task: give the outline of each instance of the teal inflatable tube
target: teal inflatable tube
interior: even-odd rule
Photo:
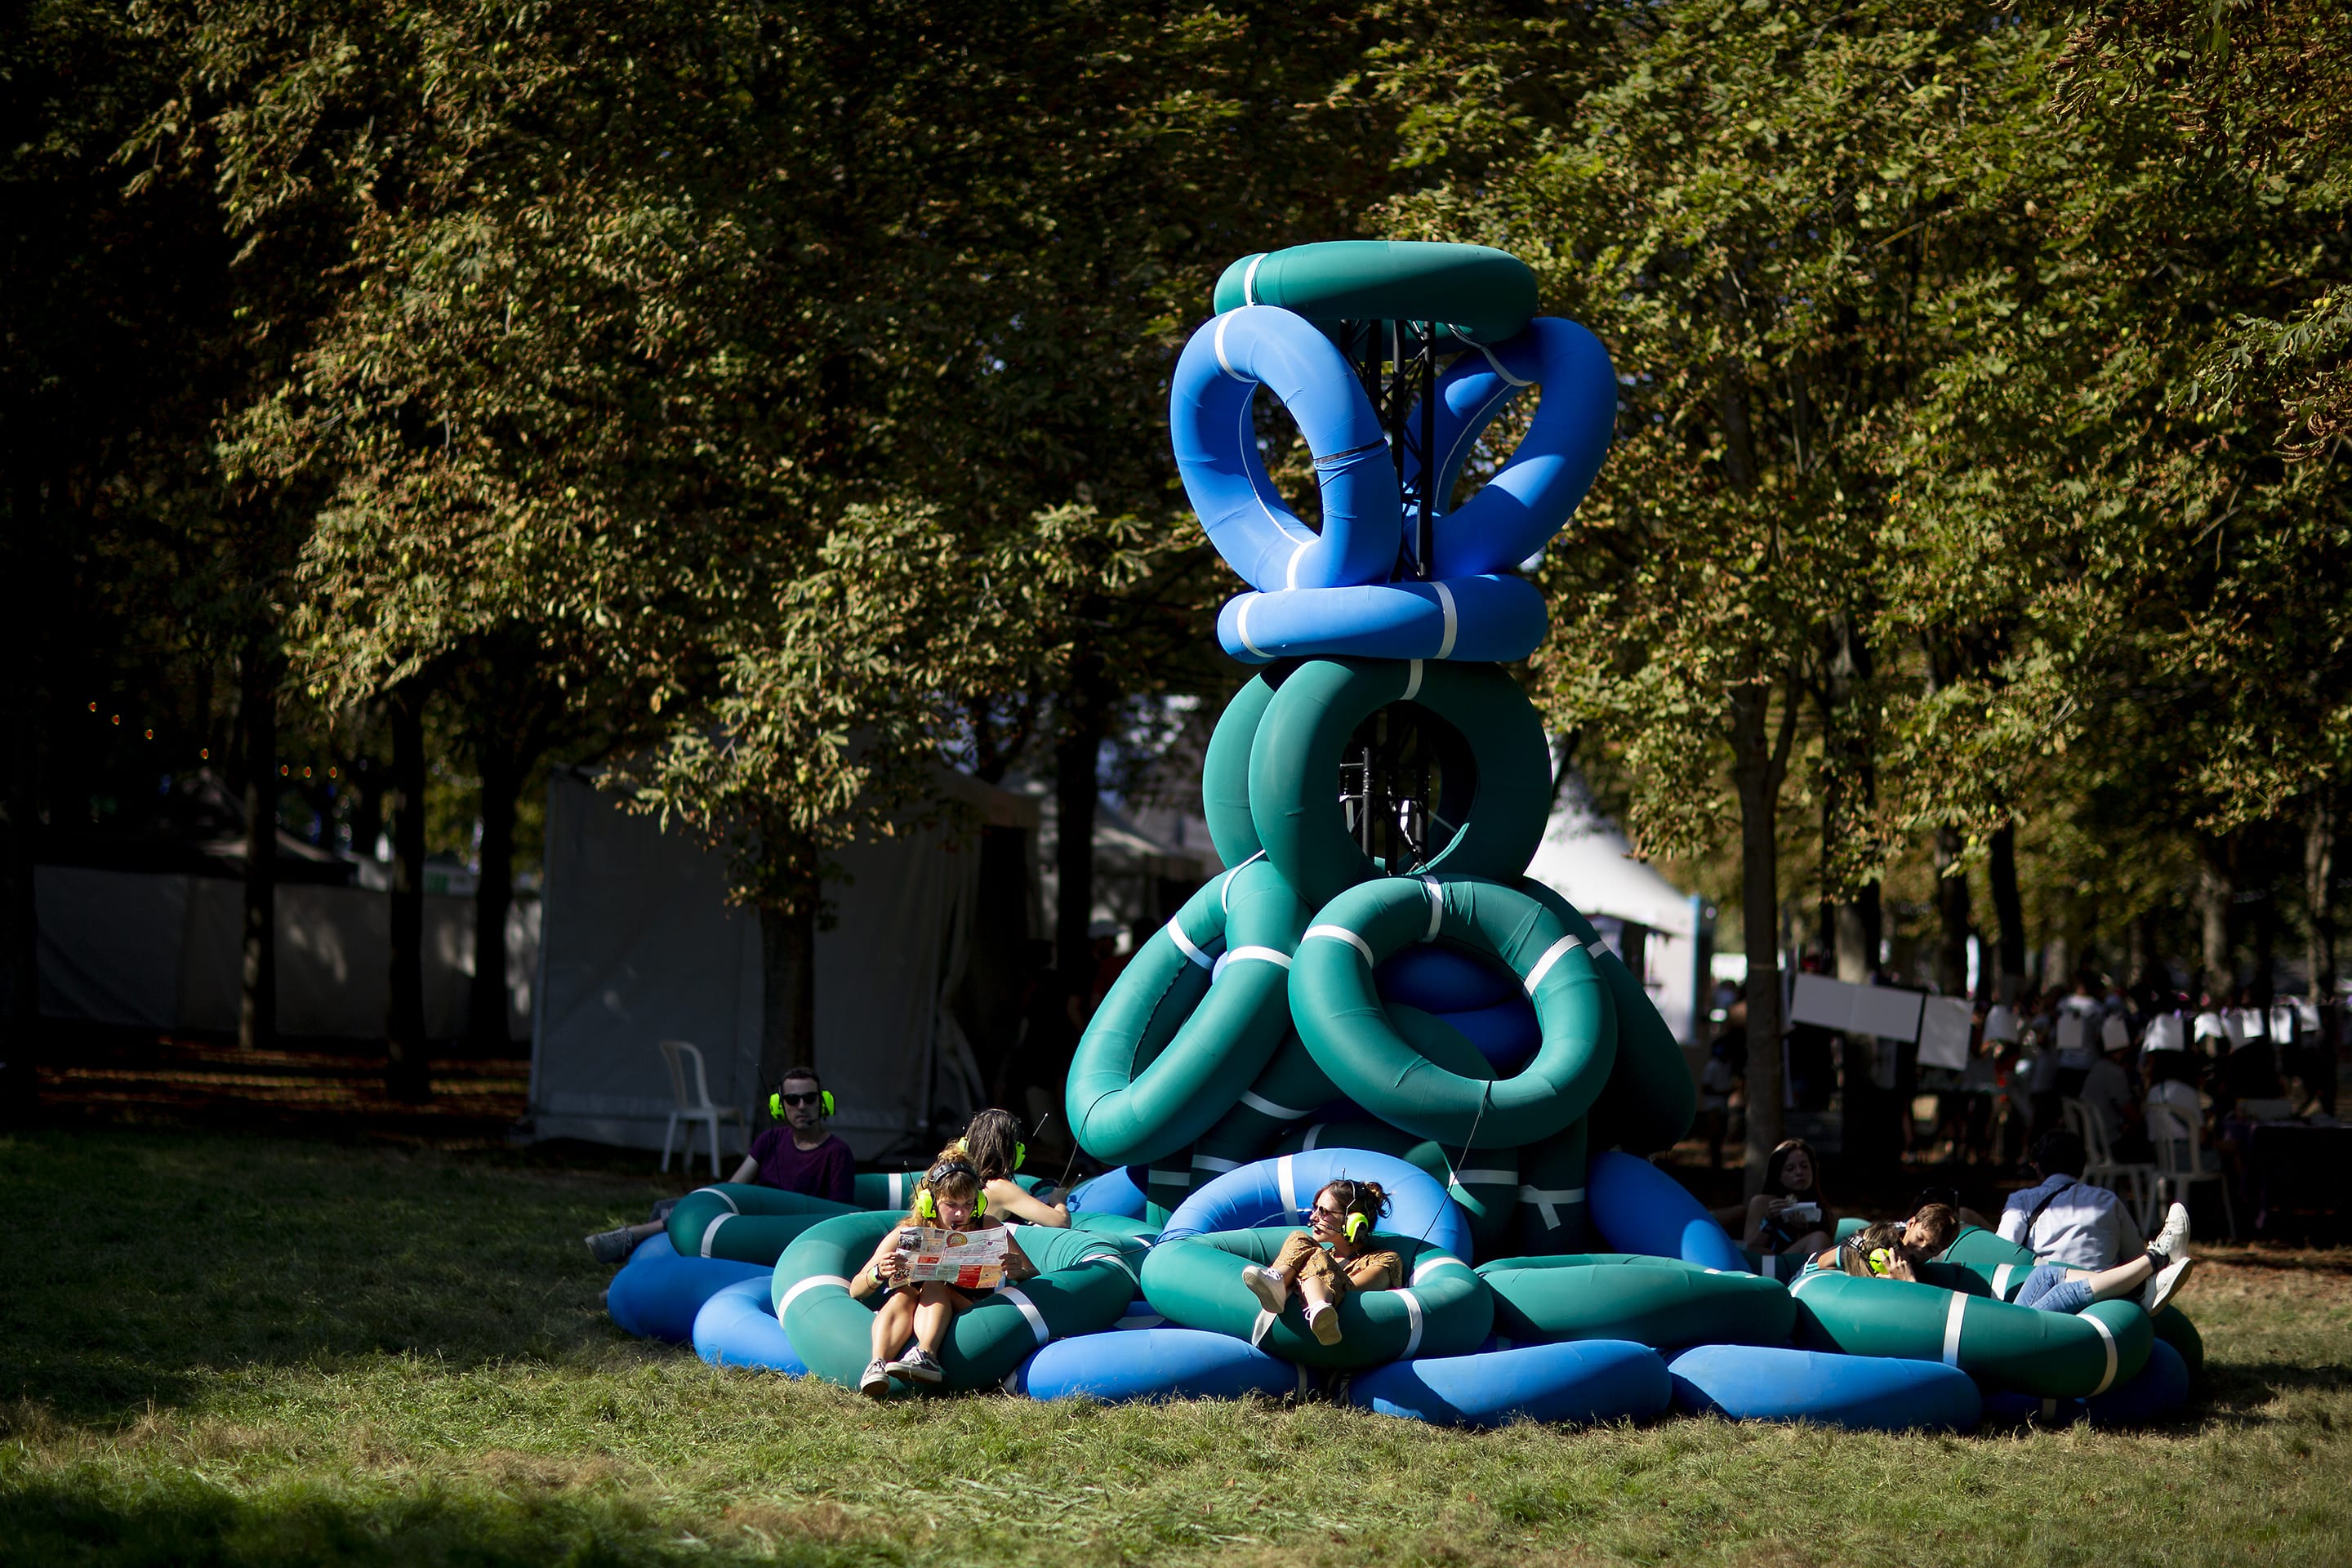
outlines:
[[[2086,1399],[2040,1398],[2018,1393],[1994,1393],[1984,1397],[1987,1422],[2003,1426],[2064,1426],[2085,1421],[2095,1427],[2136,1427],[2168,1419],[2187,1405],[2192,1388],[2189,1367],[2179,1351],[2160,1338],[2151,1345],[2148,1358],[2137,1376],[2104,1394]]]
[[[1213,308],[1220,313],[1252,305],[1277,305],[1321,324],[1352,321],[1431,322],[1440,328],[1440,349],[1502,342],[1523,330],[1533,317],[1538,302],[1535,275],[1522,260],[1502,250],[1482,246],[1423,241],[1358,240],[1317,243],[1243,257],[1226,268],[1213,287]]]
[[[1256,305],[1217,315],[1196,331],[1180,356],[1171,379],[1168,416],[1171,446],[1185,492],[1211,542],[1235,574],[1258,590],[1331,588],[1381,581],[1395,565],[1402,532],[1399,479],[1379,416],[1349,363],[1327,337],[1302,317],[1283,309]],[[1265,470],[1250,408],[1261,384],[1277,396],[1312,451],[1321,505],[1320,528],[1311,528],[1292,510]]]
[[[1709,1344],[1685,1351],[1670,1363],[1676,1407],[1689,1414],[1717,1414],[1732,1419],[1812,1424],[1870,1431],[1974,1431],[1983,1415],[1984,1399],[1969,1375],[1940,1362],[1831,1354],[1774,1346]]]
[[[1519,1162],[1523,1178],[1517,1215],[1517,1251],[1524,1256],[1572,1254],[1585,1249],[1588,1227],[1588,1124],[1580,1119],[1554,1138],[1523,1149]]]
[[[1556,916],[1567,931],[1584,943],[1616,1009],[1618,1047],[1608,1082],[1592,1109],[1591,1120],[1603,1146],[1614,1145],[1633,1154],[1649,1154],[1670,1147],[1688,1133],[1696,1111],[1696,1085],[1677,1042],[1643,985],[1586,918],[1556,889],[1527,877],[1517,885]]]
[[[1992,1231],[1971,1226],[1964,1227],[1938,1261],[1973,1276],[1993,1298],[2005,1301],[2013,1300],[2038,1260],[2031,1249],[2009,1242]]]
[[[1294,1030],[1286,1033],[1268,1065],[1213,1128],[1193,1148],[1191,1163],[1196,1181],[1207,1180],[1263,1156],[1301,1121],[1340,1095]]]
[[[771,1303],[771,1279],[766,1273],[726,1287],[705,1302],[694,1320],[692,1342],[697,1353],[709,1364],[756,1367],[793,1376],[806,1375],[807,1366],[793,1351]]]
[[[1081,1037],[1068,1076],[1065,1108],[1077,1142],[1097,1159],[1129,1165],[1160,1161],[1198,1141],[1234,1101],[1234,1082],[1247,1083],[1265,1068],[1289,1026],[1286,987],[1291,956],[1305,923],[1306,910],[1280,875],[1265,861],[1254,861],[1213,879],[1148,941],[1122,972]],[[1163,1048],[1151,1052],[1156,1034],[1175,1019]],[[1223,946],[1222,969],[1212,950]]]
[[[1616,1057],[1616,1015],[1589,952],[1536,900],[1503,884],[1467,877],[1386,878],[1349,889],[1320,910],[1302,940],[1289,978],[1290,1007],[1303,1042],[1335,1084],[1380,1120],[1451,1145],[1515,1146],[1552,1137],[1583,1116],[1604,1083]],[[1442,936],[1490,953],[1518,975],[1542,1028],[1538,1052],[1517,1074],[1497,1080],[1485,1058],[1465,1042],[1452,1066],[1433,1059],[1428,1033],[1417,1043],[1402,1032],[1374,986],[1376,966],[1408,944]]]
[[[1338,1344],[1325,1346],[1307,1330],[1296,1294],[1279,1317],[1265,1313],[1241,1276],[1246,1263],[1270,1264],[1297,1226],[1277,1226],[1163,1240],[1145,1256],[1142,1271],[1144,1291],[1153,1309],[1181,1326],[1223,1333],[1248,1342],[1286,1361],[1326,1368],[1358,1368],[1423,1355],[1458,1355],[1472,1352],[1486,1337],[1492,1321],[1492,1300],[1485,1284],[1460,1258],[1407,1236],[1375,1233],[1373,1246],[1397,1250],[1409,1273],[1405,1289],[1349,1292],[1337,1305],[1343,1337]]]
[[[822,1219],[859,1212],[856,1207],[776,1188],[746,1184],[721,1184],[698,1188],[681,1198],[667,1218],[667,1233],[679,1256],[722,1259],[772,1267],[794,1237]]]
[[[1056,1341],[1038,1350],[1005,1382],[1008,1391],[1042,1400],[1087,1398],[1111,1403],[1162,1399],[1238,1398],[1251,1394],[1304,1396],[1307,1390],[1307,1369],[1277,1358],[1230,1335],[1189,1329],[1157,1327],[1108,1335],[1092,1335]]]
[[[1589,1188],[1591,1222],[1613,1251],[1675,1258],[1706,1268],[1731,1272],[1746,1272],[1746,1258],[1724,1229],[1677,1181],[1645,1160],[1611,1151],[1591,1157],[1590,1164]]]
[[[1477,1269],[1496,1295],[1496,1331],[1516,1341],[1631,1341],[1663,1349],[1703,1343],[1786,1345],[1795,1328],[1796,1306],[1785,1288],[1748,1274],[1716,1272],[1672,1259],[1624,1255],[1566,1255],[1494,1260]]]
[[[1797,1338],[1800,1346],[1855,1355],[1937,1361],[1958,1367],[1989,1387],[2063,1398],[2100,1394],[2136,1375],[2147,1360],[2154,1334],[2146,1313],[2134,1301],[2098,1301],[2078,1314],[2038,1310],[1991,1299],[1893,1279],[1862,1279],[1833,1271],[1816,1271],[1800,1279],[1790,1291],[1799,1305]]]
[[[1202,773],[1202,814],[1220,860],[1228,867],[1237,867],[1263,853],[1249,806],[1248,788],[1250,758],[1257,729],[1276,690],[1272,672],[1254,678],[1234,694],[1219,718],[1204,752]]]
[[[1672,1391],[1665,1363],[1653,1349],[1626,1342],[1591,1341],[1582,1342],[1537,1345],[1447,1357],[1423,1356],[1353,1374],[1347,1386],[1348,1403],[1385,1415],[1454,1426],[1491,1427],[1519,1420],[1582,1425],[1653,1417],[1667,1408]]]
[[[1027,1356],[1054,1338],[1108,1330],[1132,1300],[1137,1283],[1133,1244],[1096,1233],[1027,1226],[1020,1228],[1020,1244],[1042,1272],[1033,1279],[990,1293],[956,1317],[941,1355],[948,1392],[998,1384]],[[797,1237],[777,1266],[770,1287],[776,1315],[793,1349],[814,1375],[852,1388],[870,1356],[871,1326],[879,1294],[862,1300],[849,1296],[847,1280],[901,1217],[885,1213],[864,1213],[825,1220]]]
[[[1251,815],[1265,853],[1305,901],[1318,907],[1379,871],[1359,844],[1332,786],[1349,740],[1363,721],[1390,703],[1413,702],[1454,728],[1467,746],[1475,767],[1466,793],[1449,781],[1433,810],[1442,818],[1463,825],[1421,869],[1513,880],[1524,870],[1539,843],[1550,804],[1550,762],[1539,720],[1525,692],[1497,666],[1358,658],[1316,659],[1301,664],[1280,683],[1257,728],[1248,774]]]

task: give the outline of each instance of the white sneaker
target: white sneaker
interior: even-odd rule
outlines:
[[[2190,1224],[2189,1212],[2183,1203],[2175,1202],[2169,1205],[2163,1227],[2150,1244],[2150,1250],[2162,1253],[2170,1264],[2179,1262],[2189,1257]]]
[[[944,1369],[940,1363],[919,1345],[910,1348],[885,1369],[889,1375],[930,1384],[938,1384],[944,1380]]]
[[[1256,1264],[1247,1264],[1242,1271],[1242,1279],[1267,1312],[1279,1314],[1283,1310],[1287,1297],[1287,1289],[1283,1280],[1270,1269]]]
[[[2186,1280],[2196,1261],[2193,1257],[2179,1255],[2173,1262],[2152,1277],[2144,1289],[2142,1301],[2145,1310],[2152,1316],[2160,1310]]]
[[[1342,1330],[1335,1306],[1325,1304],[1310,1310],[1307,1320],[1307,1325],[1317,1341],[1327,1347],[1341,1342]]]
[[[868,1363],[863,1372],[857,1384],[859,1392],[874,1398],[884,1398],[891,1392],[892,1381],[882,1361],[876,1358]]]

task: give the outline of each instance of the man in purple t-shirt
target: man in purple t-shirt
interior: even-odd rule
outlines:
[[[853,1202],[855,1160],[845,1142],[827,1131],[824,1120],[829,1100],[814,1070],[796,1068],[788,1071],[773,1101],[783,1119],[755,1138],[745,1159],[729,1178],[734,1184],[755,1184],[845,1204]],[[664,1229],[673,1199],[656,1205],[653,1217],[646,1222],[592,1235],[585,1239],[593,1254],[602,1262],[616,1264],[625,1261],[637,1244]]]

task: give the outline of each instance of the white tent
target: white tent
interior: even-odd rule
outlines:
[[[660,1146],[674,1101],[659,1041],[682,1038],[703,1053],[714,1101],[742,1108],[755,1130],[768,1089],[757,1080],[763,997],[757,913],[727,904],[725,856],[623,807],[572,770],[555,772],[548,802],[540,1000],[532,1047],[530,1133],[540,1139],[569,1137],[649,1149]],[[838,852],[846,879],[828,888],[835,919],[816,939],[816,1065],[839,1104],[832,1125],[864,1160],[896,1152],[919,1161],[935,1118],[961,1117],[978,1106],[977,1069],[959,1026],[942,1001],[960,977],[978,891],[977,846],[934,826]],[[1034,806],[1021,797],[952,773],[941,781],[989,823],[1035,828]]]
[[[1564,780],[1528,875],[1560,893],[1594,922],[1640,975],[1675,1036],[1687,1046],[1699,1044],[1698,1031],[1704,1029],[1711,923],[1704,899],[1677,888],[1653,866],[1636,857],[1622,828],[1599,810],[1582,776],[1570,769]]]

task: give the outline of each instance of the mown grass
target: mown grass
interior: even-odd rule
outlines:
[[[994,1394],[880,1408],[827,1386],[708,1368],[688,1353],[627,1341],[601,1314],[604,1279],[576,1239],[587,1227],[643,1212],[652,1183],[486,1156],[415,1155],[270,1140],[115,1132],[33,1134],[0,1142],[10,1241],[0,1336],[0,1560],[47,1563],[1210,1563],[1514,1564],[1539,1561],[2045,1565],[2352,1561],[2352,1256],[2286,1253],[2206,1267],[2186,1301],[2207,1336],[2210,1379],[2189,1417],[2158,1431],[1894,1438],[1687,1420],[1596,1430],[1444,1431],[1324,1406],[1208,1403],[1145,1407],[1043,1406]]]

